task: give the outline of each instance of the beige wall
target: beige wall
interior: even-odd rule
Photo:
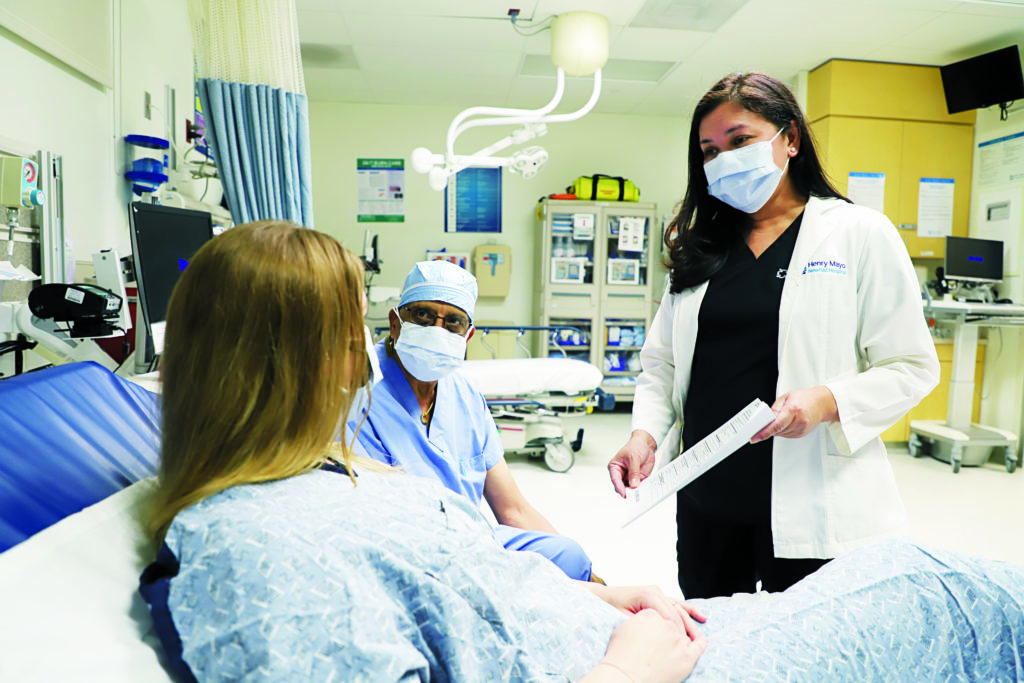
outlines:
[[[123,136],[131,132],[165,137],[163,115],[169,110],[164,93],[166,84],[176,89],[178,136],[183,139],[184,122],[192,107],[192,55],[185,0],[108,0],[113,27],[113,87],[106,88],[14,34],[0,28],[0,61],[4,66],[5,80],[4,97],[0,98],[0,135],[9,145],[31,150],[45,149],[63,156],[65,221],[76,261],[89,261],[93,252],[113,246],[125,255],[129,250],[127,215],[128,190],[122,175],[124,169]],[[143,117],[143,91],[150,91],[156,108],[150,121]],[[55,23],[63,19],[55,14]]]
[[[982,394],[981,423],[1019,433],[1024,429],[1022,422],[1022,398],[1024,394],[1024,340],[1020,327],[987,328],[988,344]],[[1024,202],[1024,179],[1013,183],[996,187],[984,187],[979,184],[979,161],[978,144],[1024,131],[1024,107],[1009,114],[1007,121],[1000,121],[998,107],[979,110],[975,131],[975,151],[972,188],[970,235],[976,237],[981,220],[982,196],[994,189],[1014,192],[1019,201]],[[984,235],[989,239],[1017,240],[1016,261],[1004,263],[1004,285],[999,289],[1002,296],[1009,296],[1018,304],[1024,303],[1023,263],[1020,248],[1024,243],[1024,225],[1016,225],[1016,235]]]
[[[410,151],[421,145],[440,152],[449,123],[459,110],[449,107],[380,105],[310,102],[315,228],[333,235],[359,253],[366,228],[378,234],[383,267],[374,284],[399,288],[412,263],[423,259],[427,248],[471,252],[474,246],[491,242],[511,245],[512,254],[512,281],[508,298],[481,300],[476,318],[527,324],[538,319],[533,304],[538,225],[534,215],[539,197],[560,192],[577,176],[597,172],[626,176],[641,188],[641,200],[657,203],[660,214],[668,213],[683,194],[687,118],[591,114],[575,122],[550,125],[547,135],[530,143],[546,147],[550,157],[545,167],[530,181],[503,171],[503,231],[499,234],[445,234],[443,217],[444,195],[429,188],[426,177],[409,169]],[[362,157],[402,158],[406,159],[405,223],[357,223],[356,159]],[[471,153],[510,133],[511,127],[495,127],[485,131],[472,130],[458,139],[456,153]]]

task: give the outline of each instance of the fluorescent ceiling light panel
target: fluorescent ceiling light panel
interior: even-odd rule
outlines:
[[[648,0],[635,16],[629,26],[639,28],[673,29],[704,32],[715,32],[739,9],[747,4],[747,0]]]
[[[609,59],[602,70],[602,79],[608,81],[627,81],[657,83],[675,66],[676,62],[640,60]],[[519,74],[529,76],[555,77],[556,70],[548,55],[526,55],[521,65]]]
[[[358,61],[351,46],[310,43],[301,43],[300,48],[302,62],[304,67],[311,68],[359,69]]]

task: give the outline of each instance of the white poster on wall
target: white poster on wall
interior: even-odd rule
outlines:
[[[977,185],[982,188],[1024,181],[1024,131],[979,143]]]
[[[952,225],[955,183],[954,178],[921,178],[919,185],[918,208],[917,224],[919,237],[941,237],[952,235]]]
[[[885,174],[874,172],[850,172],[848,178],[847,197],[856,204],[872,208],[880,212],[884,212],[885,181]]]

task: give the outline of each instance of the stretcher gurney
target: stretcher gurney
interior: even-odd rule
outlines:
[[[483,393],[499,430],[506,453],[524,452],[534,456],[543,456],[547,467],[556,472],[567,472],[574,463],[574,454],[582,446],[583,430],[579,429],[574,439],[567,443],[559,413],[589,413],[600,403],[603,394],[599,387],[603,377],[601,370],[588,362],[563,358],[468,360],[459,371]]]

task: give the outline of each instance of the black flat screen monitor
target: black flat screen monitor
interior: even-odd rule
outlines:
[[[947,236],[945,245],[944,278],[949,280],[988,283],[1001,282],[1003,277],[1003,241]]]
[[[130,207],[130,235],[139,301],[136,325],[136,367],[137,371],[151,364],[155,356],[162,352],[164,323],[170,297],[176,283],[192,257],[214,235],[210,213],[134,201]]]
[[[1024,79],[1017,45],[1005,48],[940,67],[940,73],[949,114],[992,106],[1024,98]]]

